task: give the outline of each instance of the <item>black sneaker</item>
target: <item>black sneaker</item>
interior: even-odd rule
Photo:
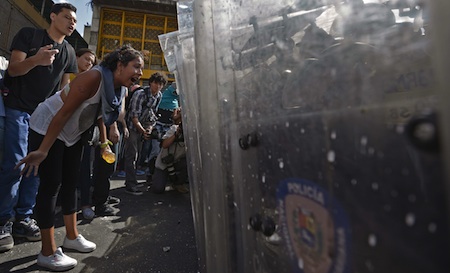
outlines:
[[[146,180],[147,186],[149,186],[149,188],[152,184],[152,175],[150,174],[151,175],[147,175]]]
[[[108,196],[107,201],[105,201],[109,204],[119,204],[121,202],[120,198],[112,196]]]
[[[30,241],[39,241],[41,240],[41,236],[39,228],[37,225],[35,220],[30,218],[26,218],[19,221],[14,222],[13,227],[13,236],[18,237],[25,238],[29,240]]]
[[[115,216],[116,214],[114,208],[107,204],[103,204],[105,205],[96,206],[95,209],[95,214],[98,216]]]
[[[9,250],[13,248],[14,244],[14,241],[12,235],[11,237],[12,229],[12,222],[8,222],[1,226],[0,227],[0,252],[4,252]]]
[[[127,188],[125,189],[126,193],[138,196],[143,194],[143,191],[140,190],[135,187],[131,188]]]

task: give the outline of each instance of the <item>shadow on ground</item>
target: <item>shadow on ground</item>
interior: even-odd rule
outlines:
[[[117,206],[120,210],[118,214],[119,218],[112,221],[127,221],[126,227],[113,231],[119,235],[104,256],[99,259],[94,257],[85,259],[86,267],[82,272],[139,272],[194,273],[198,272],[197,254],[189,194],[181,194],[174,191],[159,195],[146,192],[143,196],[134,196],[126,194],[123,190],[112,191],[112,195],[119,197],[123,201]],[[147,199],[143,203],[141,199]]]
[[[138,272],[161,273],[197,273],[199,270],[190,199],[190,195],[171,191],[161,194],[155,194],[147,192],[140,196],[126,194],[123,187],[117,187],[111,190],[111,195],[121,198],[120,204],[115,205],[117,216],[97,217],[90,221],[83,220],[81,214],[78,215],[78,229],[87,238],[97,243],[97,249],[89,254],[76,253],[65,250],[68,255],[77,259],[79,263],[77,267],[66,272],[100,273],[107,272]],[[48,272],[36,265],[36,257],[40,250],[40,243],[17,241],[13,250],[0,254],[0,272]],[[58,213],[55,233],[57,244],[61,244],[65,233],[62,223],[62,217]]]

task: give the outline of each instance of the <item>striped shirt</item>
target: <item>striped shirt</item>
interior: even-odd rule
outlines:
[[[126,120],[129,131],[130,130],[138,131],[134,125],[132,121],[133,117],[137,117],[143,126],[146,121],[141,120],[150,109],[155,113],[157,112],[161,99],[162,93],[158,92],[156,95],[152,95],[149,87],[144,87],[146,88],[136,90],[132,96],[130,102],[129,107],[127,113],[127,118]]]

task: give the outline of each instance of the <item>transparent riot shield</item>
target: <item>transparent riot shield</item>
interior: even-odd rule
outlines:
[[[176,71],[176,59],[174,49],[175,45],[179,43],[178,40],[179,32],[177,31],[167,33],[158,35],[158,38],[160,42],[160,45],[164,55],[166,66],[167,64],[168,71],[172,72]]]
[[[206,205],[203,196],[203,172],[201,160],[201,140],[199,126],[200,119],[198,102],[196,65],[193,20],[193,0],[186,1],[178,1],[177,6],[179,30],[171,33],[160,35],[160,42],[169,70],[174,73],[182,110],[182,120],[184,136],[187,149],[188,165],[188,170],[191,192],[192,208],[195,224],[196,241],[199,246],[203,246],[208,245],[206,234],[206,216],[207,212],[203,211]],[[208,248],[203,247],[198,247],[199,266],[202,272],[206,272],[206,260]]]
[[[191,168],[191,184],[198,247],[204,272],[303,272],[307,273],[350,272],[447,272],[449,267],[448,181],[445,177],[446,140],[442,136],[442,109],[449,106],[439,89],[437,78],[446,63],[437,66],[435,50],[445,48],[434,36],[431,8],[439,2],[407,0],[390,1],[272,0],[198,0],[193,2],[194,37],[176,45],[177,73],[185,93],[186,116],[190,124],[190,160],[196,168]]]

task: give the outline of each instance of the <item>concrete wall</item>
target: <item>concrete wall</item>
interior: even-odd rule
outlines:
[[[0,0],[0,56],[5,56],[8,60],[10,56],[9,46],[10,47],[12,40],[15,35],[21,28],[26,26],[33,27],[47,28],[48,24],[45,19],[40,16],[39,12],[34,9],[27,0]]]
[[[98,5],[94,5],[93,8],[92,19],[90,31],[89,40],[86,39],[89,45],[89,49],[96,51],[97,49],[98,38],[99,34],[100,20],[101,9]]]
[[[83,39],[88,42],[89,42],[91,35],[91,25],[84,25],[84,30]]]

